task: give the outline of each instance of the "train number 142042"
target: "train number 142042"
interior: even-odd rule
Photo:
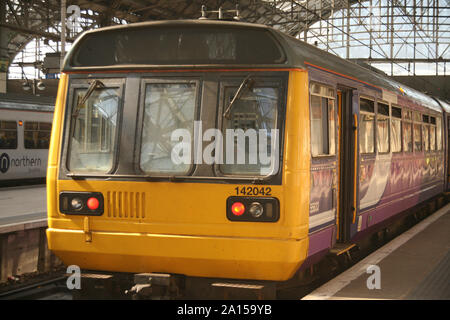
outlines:
[[[261,195],[266,196],[270,196],[272,191],[270,187],[252,187],[248,186],[250,187],[237,187],[235,188],[236,192],[236,195],[256,196]]]

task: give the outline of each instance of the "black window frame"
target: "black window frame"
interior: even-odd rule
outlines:
[[[443,123],[445,122],[445,118],[442,117],[442,114],[436,116],[436,151],[442,151],[443,149],[443,142],[444,138],[443,129]],[[438,141],[438,131],[440,139]]]
[[[262,180],[269,180],[281,174],[283,163],[282,161],[284,148],[283,147],[284,128],[286,120],[284,109],[286,104],[287,93],[284,87],[283,79],[280,77],[266,77],[262,75],[255,75],[251,78],[255,80],[255,87],[271,87],[278,88],[278,97],[276,117],[276,124],[275,126],[279,134],[278,149],[278,169],[276,172],[272,172],[268,175],[263,176],[261,175],[256,177]],[[218,111],[216,119],[216,129],[219,129],[224,135],[223,128],[223,116],[224,112],[228,106],[228,102],[225,106],[225,89],[231,87],[238,87],[242,83],[243,77],[221,77],[218,84],[219,85],[218,98],[219,99],[218,106]],[[251,179],[255,177],[251,175],[233,174],[223,173],[220,168],[220,164],[214,163],[213,168],[215,176],[226,178],[237,178],[235,177]],[[225,143],[223,145],[225,148]]]
[[[391,121],[390,110],[390,106],[389,102],[381,101],[382,100],[377,100],[376,105],[376,111],[375,132],[376,154],[389,154],[391,151]],[[388,123],[387,127],[388,129],[388,150],[383,152],[380,151],[378,145],[379,147],[378,140],[378,125],[379,117],[381,117],[387,119]],[[380,112],[380,105],[386,106],[386,110],[382,110],[382,112]]]
[[[64,164],[61,173],[67,176],[73,177],[105,176],[113,173],[117,169],[118,163],[120,144],[120,138],[122,134],[122,123],[124,107],[125,83],[127,77],[96,75],[96,77],[87,77],[84,75],[69,80],[66,99],[66,103],[64,121],[63,141],[61,149],[61,164]],[[99,79],[105,86],[105,88],[119,88],[119,99],[117,117],[117,123],[118,123],[115,134],[115,140],[116,142],[114,146],[112,164],[111,169],[107,172],[83,172],[70,170],[69,165],[70,158],[69,153],[71,149],[71,135],[74,123],[72,120],[73,109],[77,107],[74,102],[75,95],[75,91],[79,89],[88,89],[90,84],[93,79]]]
[[[403,124],[402,111],[402,107],[398,105],[391,104],[391,132],[392,130],[392,124],[394,119],[400,122],[400,150],[398,151],[393,151],[392,144],[393,139],[392,136],[393,136],[391,133],[390,140],[390,148],[391,152],[396,154],[398,153],[402,153],[404,149],[403,144]],[[400,112],[399,116],[394,116],[393,108],[394,109],[398,109]]]
[[[182,76],[178,77],[167,77],[163,76],[159,77],[142,77],[140,80],[140,95],[138,107],[139,116],[136,134],[136,145],[134,159],[134,169],[136,173],[150,177],[154,176],[159,178],[164,177],[191,176],[195,170],[194,157],[194,137],[192,137],[191,144],[192,142],[191,156],[192,154],[191,163],[189,169],[181,173],[166,173],[162,172],[158,173],[148,173],[142,170],[140,165],[141,153],[143,145],[143,135],[145,104],[146,90],[147,84],[179,84],[196,82],[195,94],[196,93],[195,99],[194,122],[200,120],[200,113],[202,93],[202,79],[197,77]]]
[[[429,130],[429,148],[430,152],[436,152],[437,150],[437,131],[436,116],[432,115],[430,115]],[[433,127],[434,129],[434,149],[430,148],[432,147],[431,140],[431,133]]]
[[[422,114],[422,148],[424,152],[429,152],[431,151],[430,140],[430,119],[429,115],[425,114]],[[424,132],[427,131],[427,136],[428,138],[426,142],[425,140],[425,136]]]
[[[112,28],[109,30],[87,32],[82,36],[69,53],[63,69],[64,71],[91,68],[101,69],[106,68],[123,67],[124,65],[137,67],[160,66],[183,66],[206,65],[228,65],[226,64],[247,66],[250,64],[261,66],[265,66],[286,65],[288,58],[285,51],[277,36],[268,28],[229,25],[225,26],[212,24],[205,26],[199,24],[184,24],[181,22],[173,25],[169,25],[154,23],[154,25],[128,26],[123,26],[119,28]],[[97,42],[111,38],[116,39],[122,35],[128,37],[133,33],[143,31],[143,35],[151,32],[157,34],[164,35],[167,30],[186,30],[193,29],[194,32],[198,30],[202,31],[215,28],[221,31],[227,31],[237,33],[240,37],[243,33],[250,32],[265,34],[262,40],[270,40],[280,55],[276,60],[256,62],[253,57],[259,53],[253,48],[241,46],[240,51],[252,51],[242,60],[236,59],[236,61],[218,60],[199,61],[195,60],[182,62],[174,59],[169,62],[157,61],[150,60],[142,62],[132,61],[117,61],[117,56],[114,61],[108,61],[112,58],[106,55],[101,63],[83,63],[78,60],[83,56],[83,50],[88,49],[86,56],[90,56],[89,49],[89,44],[97,38]],[[108,46],[115,49],[116,43],[112,46]],[[90,51],[95,51],[95,48],[90,48]],[[118,54],[117,50],[112,53]],[[107,45],[109,43],[104,43],[103,46]],[[106,50],[107,53],[112,50]],[[264,41],[259,42],[264,44]]]
[[[416,152],[420,153],[424,152],[423,143],[423,137],[422,120],[423,122],[422,113],[420,112],[412,110],[412,122],[413,146],[413,150],[415,154]],[[420,130],[420,143],[417,145],[420,145],[420,149],[416,148],[415,134],[414,132],[416,124],[420,127],[419,132]]]
[[[181,77],[190,79],[195,78],[200,79],[201,95],[200,118],[211,123],[211,128],[217,128],[217,117],[223,117],[219,115],[218,96],[219,89],[218,82],[233,79],[240,82],[248,75],[250,71],[234,70],[224,72],[220,70],[194,70],[172,71],[159,72],[150,70],[137,72],[100,72],[93,74],[77,73],[69,74],[68,88],[65,102],[64,123],[60,151],[60,164],[66,164],[69,138],[69,122],[71,102],[73,98],[73,85],[80,82],[84,84],[93,79],[98,79],[102,81],[116,81],[122,84],[122,92],[118,115],[119,126],[117,131],[114,169],[107,173],[94,173],[70,172],[65,165],[61,165],[59,172],[59,179],[64,180],[107,179],[113,181],[179,182],[202,183],[238,183],[247,185],[252,184],[281,185],[283,176],[286,115],[288,96],[288,88],[289,74],[288,70],[259,70],[252,73],[255,78],[269,79],[280,82],[280,94],[278,119],[280,136],[279,168],[277,173],[269,177],[216,176],[211,165],[204,164],[195,166],[191,176],[163,176],[140,174],[135,167],[138,155],[135,151],[140,149],[140,139],[138,139],[139,123],[144,120],[142,116],[143,110],[141,106],[142,94],[141,80],[145,78],[176,79]],[[209,91],[208,95],[203,93]]]
[[[362,155],[376,155],[378,151],[377,144],[377,116],[376,109],[377,111],[376,99],[368,96],[362,95],[358,99],[359,114],[358,137],[358,146],[359,154]],[[361,152],[361,119],[362,115],[371,115],[374,117],[373,122],[373,151],[371,152]],[[364,100],[362,99],[373,102],[373,109],[372,111],[368,110],[365,110],[361,109],[361,100]]]
[[[337,90],[334,86],[327,83],[323,83],[316,81],[310,81],[308,90],[309,96],[309,106],[310,138],[311,158],[316,159],[331,157],[336,157],[338,152],[338,145],[337,132],[339,124],[337,115],[338,111],[337,100]],[[323,104],[325,98],[326,100],[326,120],[324,117],[322,120],[322,125],[324,128],[324,123],[326,123],[326,130],[322,127],[323,136],[327,135],[327,147],[328,153],[318,154],[314,155],[312,149],[312,106],[312,96],[320,97],[321,107],[323,112],[324,104]],[[334,108],[334,132],[331,132],[330,127],[330,121],[329,116],[330,112],[329,107],[329,99],[333,100]],[[324,95],[320,93],[313,92],[313,86],[317,86],[333,91],[333,95]],[[331,140],[331,136],[334,141],[334,152],[332,153],[330,152]]]
[[[402,108],[402,142],[403,152],[408,153],[413,153],[414,151],[414,134],[412,114],[412,110],[406,108]],[[405,123],[410,125],[411,130],[410,133],[411,149],[409,150],[406,149],[404,143],[404,131]]]

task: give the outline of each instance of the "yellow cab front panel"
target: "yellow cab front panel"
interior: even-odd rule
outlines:
[[[66,165],[63,155],[67,147],[66,134],[67,112],[74,109],[69,102],[71,74],[63,74],[59,85],[50,150],[47,180],[48,213],[49,225],[47,233],[49,247],[67,265],[77,265],[84,269],[123,272],[155,272],[181,274],[189,276],[283,281],[293,276],[307,256],[308,246],[309,186],[310,180],[308,82],[308,73],[300,69],[292,69],[285,72],[287,89],[284,103],[285,113],[279,120],[284,122],[280,169],[281,175],[280,184],[228,182],[217,180],[147,181],[140,179],[88,177],[78,178],[62,174]],[[227,216],[227,200],[231,197],[251,197],[252,193],[260,198],[269,197],[277,199],[279,205],[278,220],[273,222],[241,221],[230,221]],[[60,195],[66,192],[99,193],[103,196],[103,213],[99,215],[67,214],[61,212]]]

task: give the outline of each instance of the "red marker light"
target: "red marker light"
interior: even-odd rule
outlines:
[[[87,200],[87,205],[90,210],[94,210],[98,209],[99,205],[99,202],[97,198],[92,197]]]
[[[236,202],[232,205],[231,209],[232,213],[237,216],[241,216],[245,211],[245,206],[240,202]]]

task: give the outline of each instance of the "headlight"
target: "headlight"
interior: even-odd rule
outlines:
[[[261,217],[264,211],[264,209],[262,205],[258,202],[253,202],[250,207],[249,212],[253,217],[257,218]]]
[[[73,210],[77,210],[77,211],[82,209],[83,207],[83,203],[81,199],[79,198],[73,198],[71,201],[71,206]]]

